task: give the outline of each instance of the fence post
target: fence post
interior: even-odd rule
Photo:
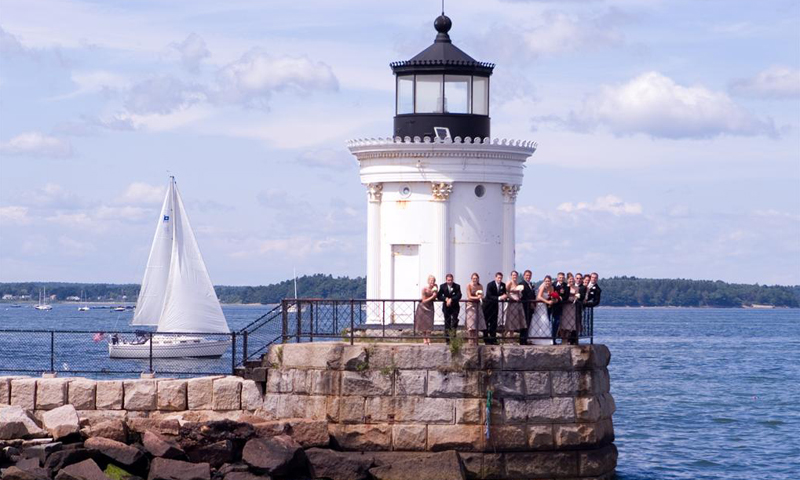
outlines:
[[[242,364],[244,365],[248,358],[248,334],[247,330],[244,330],[243,333]]]
[[[232,370],[231,371],[232,375],[235,375],[236,367],[236,331],[232,332],[231,333],[232,345],[231,366]]]
[[[351,311],[350,320],[350,344],[353,345],[354,343],[354,302],[351,298],[350,303],[350,313]]]
[[[591,307],[589,318],[590,324],[590,344],[594,345],[593,344],[593,307]]]
[[[54,342],[55,332],[51,330],[50,334],[50,372],[53,373],[55,372],[54,367]]]
[[[316,304],[316,302],[312,302],[310,305],[310,312],[309,326],[310,324],[309,332],[309,336],[310,342],[313,342],[314,326],[314,312]]]
[[[285,299],[281,301],[282,325],[282,343],[287,343],[288,337],[288,316],[287,312],[288,308],[288,303]]]
[[[296,300],[295,303],[297,323],[296,336],[296,343],[300,343],[301,339],[302,317],[302,307],[301,302]]]
[[[385,338],[385,327],[386,307],[386,300],[383,300],[382,311],[382,338]],[[394,302],[392,303],[393,309],[394,312]]]
[[[149,373],[153,374],[153,332],[149,332]]]

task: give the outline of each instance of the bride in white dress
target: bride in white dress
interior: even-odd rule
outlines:
[[[529,344],[534,345],[553,345],[551,328],[549,316],[549,306],[554,302],[549,297],[553,290],[552,285],[552,279],[548,274],[545,278],[538,290],[537,297],[528,333],[528,338],[530,338]]]

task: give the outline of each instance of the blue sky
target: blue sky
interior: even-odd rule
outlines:
[[[394,83],[388,62],[410,58],[433,41],[437,0],[380,1],[125,1],[0,0],[0,281],[45,280],[108,282],[140,282],[169,171],[176,176],[213,281],[218,284],[264,284],[306,273],[364,275],[366,194],[345,140],[391,135]],[[796,1],[596,0],[544,1],[450,0],[453,42],[477,59],[498,63],[492,78],[492,136],[538,141],[517,204],[517,267],[533,269],[536,277],[559,270],[597,270],[604,276],[678,277],[769,284],[800,284],[800,5]]]

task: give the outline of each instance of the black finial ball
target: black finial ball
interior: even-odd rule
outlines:
[[[450,18],[443,14],[435,18],[434,26],[438,33],[448,33],[452,26],[452,22]]]

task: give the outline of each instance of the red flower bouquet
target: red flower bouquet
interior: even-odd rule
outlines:
[[[554,290],[555,291],[550,292],[549,297],[551,300],[560,301],[561,299],[561,298],[558,292]]]

